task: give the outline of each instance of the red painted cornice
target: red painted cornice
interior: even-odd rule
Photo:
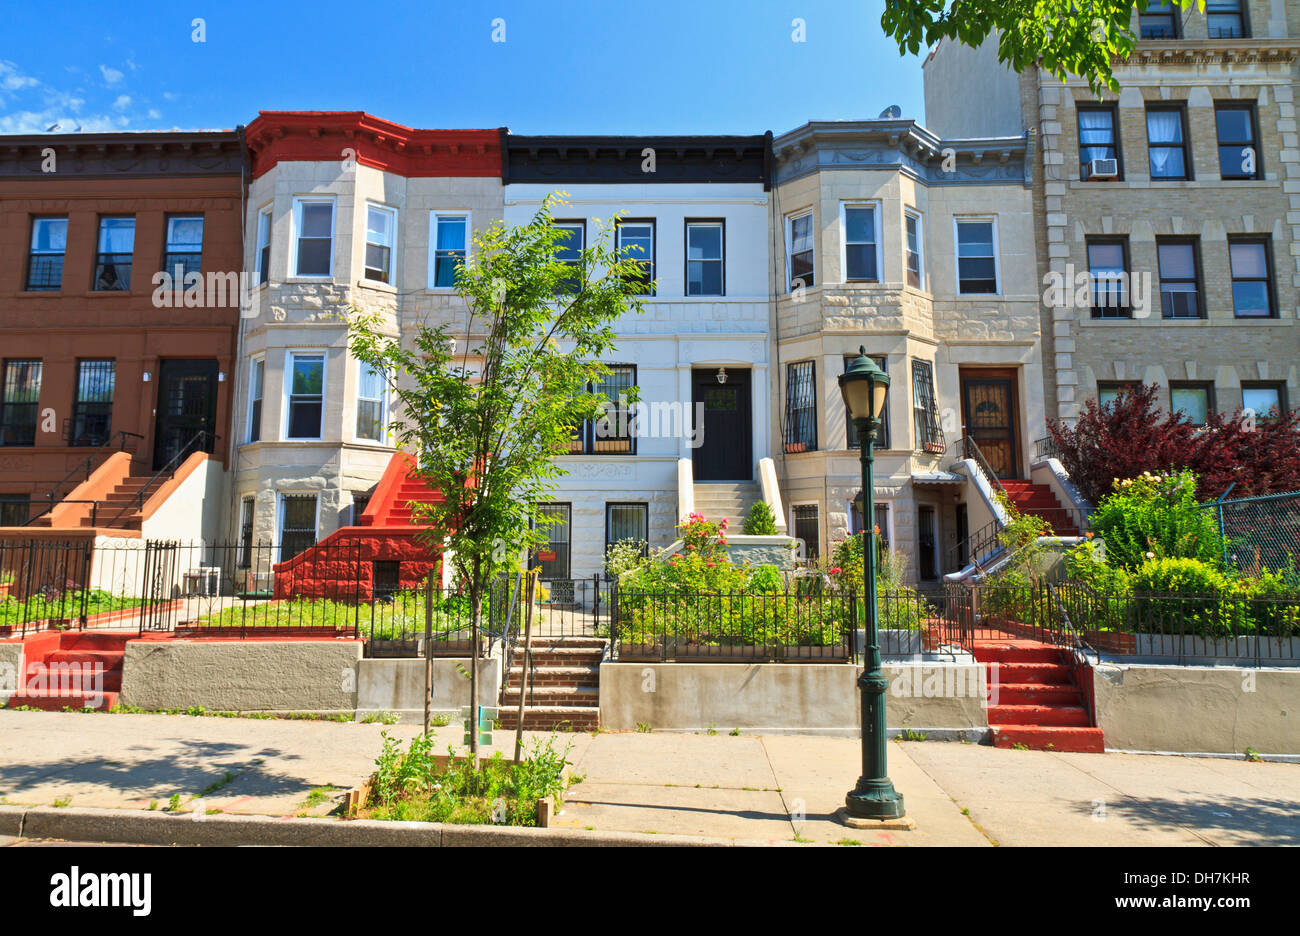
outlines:
[[[359,164],[409,177],[497,177],[501,175],[500,131],[495,129],[413,129],[372,116],[362,111],[259,111],[259,116],[246,127],[246,137],[252,160],[252,174],[255,179],[282,161],[343,161],[345,149],[352,149]]]

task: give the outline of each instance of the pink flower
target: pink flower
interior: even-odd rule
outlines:
[[[839,567],[834,567],[829,570],[829,574],[833,575],[840,574],[843,570]]]
[[[710,561],[706,563],[706,567],[707,567],[711,568],[716,566],[716,562]]]

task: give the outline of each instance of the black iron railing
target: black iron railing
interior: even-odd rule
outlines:
[[[80,477],[78,484],[88,481],[95,468],[97,460],[105,453],[115,450],[134,453],[136,447],[134,440],[143,440],[143,436],[135,433],[119,430],[93,453],[80,462],[46,493],[47,506],[38,513],[30,517],[24,525],[30,525],[37,519],[49,513],[60,503],[73,503],[59,499],[59,492],[74,478]],[[79,503],[101,504],[94,501],[75,501]],[[65,435],[70,420],[64,420]]]

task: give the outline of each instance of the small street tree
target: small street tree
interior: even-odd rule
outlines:
[[[401,338],[383,313],[351,313],[349,346],[356,357],[385,374],[394,399],[392,430],[400,445],[418,456],[414,474],[444,496],[434,504],[412,504],[415,522],[427,525],[426,542],[451,558],[456,576],[470,593],[471,635],[475,665],[484,596],[497,575],[518,571],[522,557],[545,542],[548,518],[535,514],[537,505],[550,499],[564,470],[554,460],[569,451],[575,430],[586,419],[597,420],[597,431],[609,420],[610,402],[593,389],[609,371],[600,361],[614,348],[614,321],[643,307],[636,294],[645,291],[645,271],[640,259],[618,253],[612,246],[613,221],[602,226],[593,244],[580,250],[565,247],[568,233],[552,224],[555,197],[548,197],[530,223],[513,227],[499,221],[473,237],[470,259],[457,267],[455,289],[468,305],[467,328],[453,330],[451,323],[423,324]],[[477,750],[477,665],[471,668],[471,748]]]

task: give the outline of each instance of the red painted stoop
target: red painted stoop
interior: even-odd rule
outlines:
[[[1072,670],[1058,647],[1032,640],[974,641],[973,656],[986,667],[989,694],[988,719],[995,747],[1008,748],[1020,744],[1031,749],[1091,753],[1104,753],[1103,730],[1092,725],[1082,688],[1075,682]]]
[[[126,641],[137,635],[85,632],[47,632],[24,641],[24,677],[20,690],[9,698],[7,708],[24,706],[49,711],[61,711],[66,708],[107,710],[116,705],[121,689]]]
[[[1000,482],[1015,507],[1023,514],[1037,515],[1047,522],[1056,536],[1078,536],[1080,531],[1070,514],[1064,507],[1048,485],[1024,481],[1004,480]]]

